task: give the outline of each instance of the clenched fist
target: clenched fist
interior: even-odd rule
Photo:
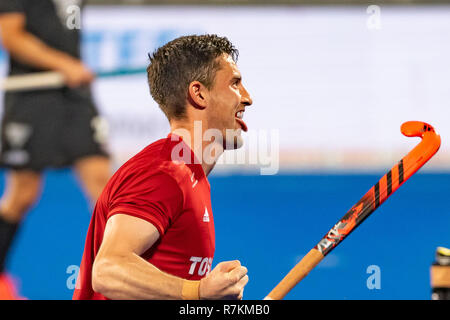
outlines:
[[[248,281],[247,268],[241,265],[240,261],[234,260],[236,261],[228,261],[219,263],[207,276],[200,281],[200,286],[199,291],[200,299],[211,299],[215,300],[219,299],[238,300],[242,300],[244,288]]]

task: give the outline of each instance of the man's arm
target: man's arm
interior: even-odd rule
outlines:
[[[49,47],[35,36],[25,30],[26,19],[25,14],[18,12],[11,13],[4,13],[0,14],[0,36],[4,47],[14,59],[28,65],[41,69],[58,71],[64,74],[67,84],[72,87],[78,86],[84,83],[88,83],[92,81],[94,77],[92,73],[77,59],[61,51]]]
[[[92,272],[92,284],[94,291],[98,292],[110,299],[182,299],[183,286],[187,280],[166,274],[139,256],[149,249],[159,239],[159,232],[151,223],[135,217],[123,214],[117,214],[108,219],[100,249],[95,259]],[[198,282],[199,288],[199,298],[204,299],[219,299],[223,298],[236,299],[242,299],[243,288],[248,281],[247,269],[241,266],[238,261],[222,262],[205,278]]]

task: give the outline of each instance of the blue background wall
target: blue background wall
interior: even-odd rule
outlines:
[[[245,290],[245,299],[261,299],[267,294],[301,257],[307,253],[334,224],[381,176],[381,172],[375,175],[287,175],[265,176],[215,176],[210,178],[216,230],[216,253],[214,265],[223,260],[239,259],[249,270],[250,281]],[[447,204],[450,192],[450,174],[417,174],[408,181],[381,207],[337,248],[288,295],[288,299],[430,299],[429,270],[437,246],[450,246],[450,213]],[[20,281],[21,293],[30,299],[71,299],[74,271],[70,266],[78,265],[81,258],[85,236],[90,219],[90,209],[83,194],[78,189],[77,182],[69,170],[48,171],[41,201],[29,214],[14,245],[14,250],[10,256],[8,270]],[[367,286],[367,268],[374,264],[380,268],[381,288],[369,290]],[[2,187],[5,182],[1,173]]]

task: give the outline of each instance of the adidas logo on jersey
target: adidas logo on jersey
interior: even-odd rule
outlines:
[[[209,214],[206,207],[205,208],[205,212],[203,218],[203,222],[210,222]]]

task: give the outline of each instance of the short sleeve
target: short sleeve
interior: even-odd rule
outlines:
[[[3,13],[24,12],[24,1],[22,0],[1,0],[0,3],[0,14]]]
[[[127,214],[147,221],[153,224],[162,236],[168,227],[181,211],[183,207],[183,194],[181,189],[174,178],[164,172],[157,172],[153,173],[141,172],[126,177],[122,180],[117,189],[111,191],[108,203],[108,209],[107,219],[116,214]]]

